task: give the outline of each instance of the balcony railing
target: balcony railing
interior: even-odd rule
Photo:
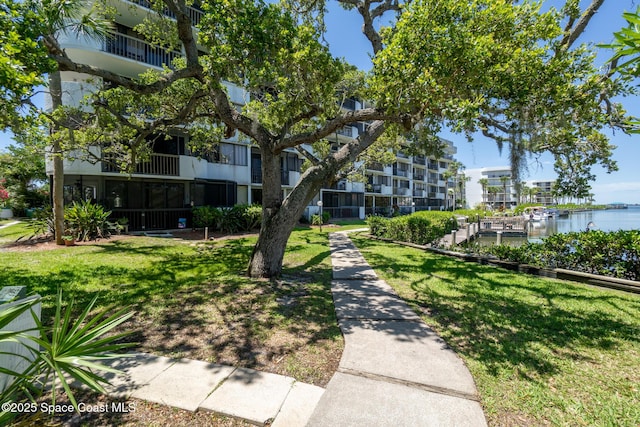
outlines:
[[[401,151],[397,151],[396,154],[397,157],[407,159],[409,158],[409,155]]]
[[[426,163],[426,157],[422,156],[414,156],[413,158],[413,162],[416,164],[425,165]]]
[[[438,170],[438,166],[437,162],[429,162],[427,166],[429,170]]]
[[[168,51],[158,46],[153,45],[140,39],[116,32],[112,32],[110,37],[103,42],[102,51],[134,60],[158,67],[162,67],[164,65],[171,66],[174,59],[182,56],[181,52],[173,51]]]
[[[394,168],[393,171],[393,175],[403,177],[408,177],[409,173],[408,170],[403,170]]]
[[[324,188],[328,189],[339,190],[343,191],[347,189],[346,188],[347,184],[345,180],[341,180],[334,183],[330,185],[325,185]]]
[[[350,98],[343,100],[341,107],[348,110],[356,110],[356,102],[354,99]]]
[[[424,175],[422,174],[413,174],[413,179],[419,181],[424,181]]]
[[[159,154],[152,154],[148,160],[137,164],[133,173],[136,174],[151,175],[174,176],[180,176],[179,159],[179,155]],[[102,172],[121,172],[115,161],[115,156],[110,154],[104,154],[102,161]]]
[[[262,179],[262,171],[259,169],[252,169],[251,174],[251,183],[254,184],[262,184],[263,180]],[[287,171],[281,170],[281,184],[284,185],[289,185],[290,183],[289,175],[289,171]]]
[[[368,164],[367,169],[371,170],[382,171],[384,170],[384,166],[381,163],[375,162]]]
[[[411,190],[407,188],[399,188],[395,187],[397,188],[393,188],[393,194],[395,195],[408,196],[411,194]]]
[[[353,137],[353,129],[351,126],[347,126],[336,130],[336,133],[339,135],[350,137]]]
[[[423,190],[413,190],[413,196],[416,197],[425,197],[425,191]]]
[[[205,12],[192,7],[188,7],[188,13],[191,20],[194,26],[199,24]],[[130,2],[151,10],[152,8],[150,2],[146,0],[129,0]],[[175,19],[175,14],[167,8],[163,8],[163,14],[168,17]]]

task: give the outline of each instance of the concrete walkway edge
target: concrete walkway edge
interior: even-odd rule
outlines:
[[[486,422],[472,377],[462,360],[407,305],[386,282],[380,280],[345,233],[330,233],[330,244],[333,270],[332,293],[339,324],[345,340],[345,347],[338,370],[329,383],[309,421],[308,426],[408,426],[485,426]]]
[[[473,379],[461,359],[407,305],[386,282],[380,280],[345,233],[330,233],[330,244],[333,274],[331,287],[338,322],[345,340],[345,346],[338,369],[325,389],[296,381],[292,377],[187,359],[173,359],[142,353],[133,353],[126,357],[112,360],[108,365],[121,371],[120,375],[108,374],[107,378],[111,383],[107,390],[110,396],[124,399],[132,397],[192,411],[206,410],[241,419],[257,425],[270,425],[274,427],[329,426],[333,427],[380,426],[482,426],[486,424]]]

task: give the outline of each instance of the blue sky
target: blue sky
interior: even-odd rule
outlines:
[[[640,135],[629,136],[618,131],[614,134],[608,133],[613,144],[617,146],[613,157],[618,163],[619,171],[608,174],[601,168],[595,168],[597,179],[592,185],[597,203],[608,203],[620,201],[628,203],[640,203],[640,174],[639,170],[640,152]],[[328,34],[326,38],[334,55],[345,58],[353,64],[363,69],[369,69],[371,65],[369,58],[370,47],[361,32],[361,24],[354,12],[344,11],[332,1],[327,18]],[[509,165],[507,148],[500,154],[495,142],[480,135],[475,138],[470,144],[463,135],[444,133],[440,135],[455,142],[458,149],[456,158],[465,165],[467,169]],[[626,22],[622,17],[623,11],[634,11],[640,2],[630,0],[606,0],[598,13],[592,20],[587,30],[579,41],[592,44],[608,43],[613,40],[613,33],[626,26]],[[548,155],[535,160],[530,159],[529,176],[524,180],[550,180],[555,179],[552,156]],[[636,98],[620,99],[630,114],[640,116],[640,101]],[[562,5],[565,1],[553,0],[544,1],[543,8]],[[609,59],[611,52],[601,51],[597,60],[602,63]],[[581,5],[583,10],[592,0],[582,0]]]
[[[602,169],[596,169],[597,179],[592,185],[597,203],[609,203],[613,202],[640,203],[640,174],[638,164],[640,160],[640,135],[630,136],[617,132],[610,135],[612,143],[618,147],[614,153],[614,158],[618,163],[619,171],[607,175]],[[327,16],[327,40],[334,55],[345,58],[351,63],[363,69],[369,69],[371,65],[369,57],[370,45],[361,32],[361,21],[356,13],[342,10],[335,1],[329,1],[329,12]],[[507,151],[499,152],[494,142],[481,136],[476,137],[471,144],[461,135],[447,133],[442,136],[455,142],[458,149],[457,159],[463,163],[467,169],[497,166],[505,166],[509,164]],[[580,41],[595,44],[612,42],[614,32],[626,25],[621,13],[635,9],[639,3],[632,0],[606,0],[601,9],[591,22],[587,31]],[[536,162],[530,161],[529,176],[524,178],[540,180],[554,179],[553,162],[551,156],[544,156]],[[640,101],[636,98],[626,98],[621,101],[632,115],[640,116]],[[0,150],[11,142],[10,135],[0,133]],[[544,7],[557,6],[565,2],[557,0],[547,0]],[[605,62],[609,57],[610,52],[603,52],[599,56],[599,61]],[[589,4],[592,0],[581,0],[582,7]]]

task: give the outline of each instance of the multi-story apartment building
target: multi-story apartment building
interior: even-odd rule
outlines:
[[[446,141],[447,145],[446,154],[440,159],[417,155],[413,156],[402,150],[397,151],[395,163],[388,165],[373,163],[365,166],[365,183],[343,180],[329,188],[320,191],[324,210],[329,212],[333,217],[363,217],[367,215],[390,215],[394,212],[407,213],[422,210],[443,210],[446,206],[447,183],[443,175],[453,160],[456,149],[452,142]],[[353,127],[354,137],[359,128]]]
[[[93,156],[103,161],[65,160],[64,194],[66,203],[76,200],[89,199],[100,203],[113,212],[113,218],[127,217],[132,230],[177,228],[180,217],[189,219],[192,207],[201,205],[226,206],[242,203],[260,203],[262,198],[261,158],[259,152],[249,143],[234,136],[220,141],[215,151],[210,153],[194,153],[189,150],[187,135],[155,138],[150,160],[138,164],[131,175],[122,174],[97,147],[93,148]],[[394,209],[404,212],[423,209],[442,209],[445,205],[447,187],[442,175],[455,155],[455,148],[451,142],[445,157],[438,160],[397,152],[397,162],[392,165],[371,165],[366,173],[367,182],[352,182],[345,180],[323,189],[307,210],[308,214],[316,213],[318,199],[323,201],[323,209],[335,217],[364,217],[368,214],[390,214]],[[158,69],[179,56],[180,52],[168,51],[145,41],[132,28],[151,12],[145,0],[113,0],[118,12],[112,37],[102,41],[83,38],[65,38],[60,42],[71,58],[80,62],[100,66],[118,74],[133,77],[150,68]],[[96,88],[95,77],[70,72],[62,72],[64,104],[77,105],[83,96]],[[293,149],[282,153],[281,168],[284,197],[300,178],[302,159]],[[363,125],[341,128],[332,140],[335,149],[358,135],[364,129]],[[240,107],[251,96],[242,88],[228,84],[230,99]],[[358,100],[348,100],[343,107],[350,109],[363,108]],[[192,17],[195,23],[202,17],[202,11],[192,7]],[[52,176],[52,165],[48,161],[47,173]]]
[[[556,180],[549,180],[545,181],[529,181],[525,184],[531,188],[536,190],[532,198],[532,202],[540,205],[547,206],[566,203],[568,202],[567,198],[563,196],[558,196],[554,195],[554,189],[556,184]]]
[[[467,175],[470,179],[467,185],[466,195],[469,206],[474,207],[482,203],[490,207],[497,209],[504,207],[508,209],[517,205],[518,203],[515,184],[511,178],[511,169],[508,167],[491,167],[476,169],[469,169],[465,171]],[[486,185],[484,191],[479,181],[486,179]]]

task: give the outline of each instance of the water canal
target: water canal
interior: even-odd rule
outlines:
[[[576,212],[571,213],[568,218],[560,218],[532,223],[530,225],[528,237],[503,237],[503,243],[517,245],[522,243],[527,240],[531,242],[535,242],[556,233],[564,233],[576,231],[585,231],[590,223],[594,224],[596,229],[604,231],[629,230],[640,229],[640,206],[631,206],[626,209],[615,209],[599,210]],[[496,242],[496,237],[491,237],[487,236],[479,239],[480,244],[490,244]]]

